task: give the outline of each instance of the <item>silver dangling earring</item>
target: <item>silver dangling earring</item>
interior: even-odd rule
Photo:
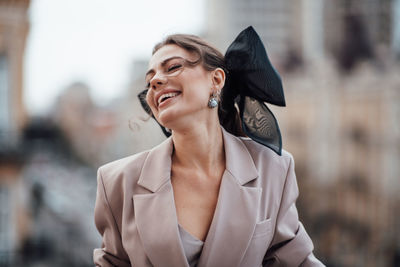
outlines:
[[[210,98],[208,103],[208,107],[212,109],[213,108],[217,107],[218,105],[217,93],[215,92],[213,92],[212,96]]]

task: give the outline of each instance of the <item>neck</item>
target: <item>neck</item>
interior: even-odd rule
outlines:
[[[173,131],[172,139],[174,144],[173,163],[185,168],[189,168],[193,170],[211,174],[222,169],[225,169],[225,156],[222,132],[221,128],[218,122],[208,125],[201,124],[193,125],[190,127],[177,131]]]

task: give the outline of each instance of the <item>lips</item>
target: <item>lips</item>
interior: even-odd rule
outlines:
[[[175,96],[179,94],[178,92],[174,92],[172,93],[166,93],[161,95],[158,100],[158,105],[165,100],[169,98],[175,97]]]
[[[165,101],[172,98],[176,97],[176,96],[181,94],[181,92],[177,91],[173,90],[175,91],[164,91],[160,93],[160,94],[156,96],[156,102],[158,106]]]

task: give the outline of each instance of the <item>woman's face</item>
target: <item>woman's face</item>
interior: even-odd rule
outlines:
[[[165,127],[172,129],[196,120],[201,119],[201,114],[205,115],[211,111],[207,105],[213,90],[212,74],[204,69],[201,63],[194,66],[187,64],[187,61],[196,61],[198,58],[197,54],[191,53],[180,47],[175,45],[165,45],[158,50],[152,57],[149,63],[149,70],[146,75],[146,83],[149,89],[146,98],[147,102],[151,109],[157,121]]]

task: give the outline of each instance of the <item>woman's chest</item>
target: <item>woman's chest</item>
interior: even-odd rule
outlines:
[[[179,224],[188,232],[200,240],[204,241],[206,237],[213,218],[218,199],[220,184],[220,179],[216,178],[193,177],[187,176],[191,174],[179,173],[181,174],[175,174],[171,179],[173,189],[174,201]]]

